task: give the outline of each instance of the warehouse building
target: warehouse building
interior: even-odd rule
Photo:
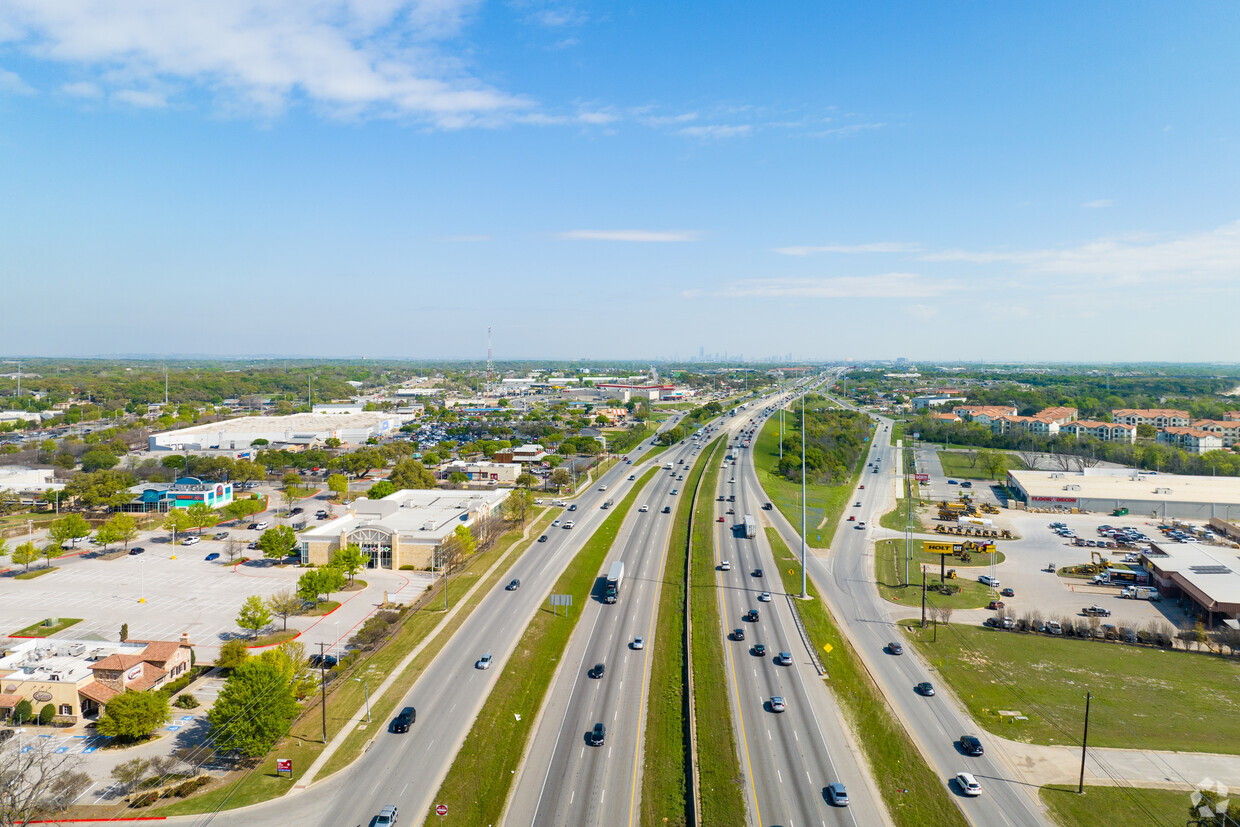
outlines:
[[[199,451],[248,452],[255,440],[266,440],[266,447],[275,448],[286,447],[303,448],[321,444],[330,438],[339,439],[344,446],[355,446],[364,443],[372,437],[379,438],[395,431],[412,418],[379,411],[363,412],[350,411],[339,413],[322,412],[272,416],[243,417],[154,434],[149,437],[149,451]]]
[[[1240,478],[1160,474],[1132,469],[1088,468],[1081,472],[1012,470],[1007,473],[1007,485],[1019,503],[1032,508],[1050,508],[1101,513],[1127,508],[1132,514],[1160,520],[1173,518],[1203,520],[1218,518],[1229,520],[1240,518]]]
[[[499,508],[512,489],[480,491],[431,490],[401,490],[379,500],[360,499],[351,504],[347,513],[300,535],[301,564],[326,565],[336,550],[356,543],[368,559],[368,568],[399,569],[405,566],[428,570],[438,559],[435,553],[460,525],[471,528],[499,513]]]
[[[1149,550],[1141,553],[1141,562],[1152,575],[1152,584],[1156,586],[1163,597],[1176,599],[1181,605],[1203,621],[1208,628],[1212,628],[1223,620],[1240,618],[1240,552],[1231,548],[1193,543],[1167,543],[1155,541]]]

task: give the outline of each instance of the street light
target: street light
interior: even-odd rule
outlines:
[[[371,723],[371,716],[369,704],[368,689],[368,685],[366,677],[361,678],[354,678],[354,682],[363,682],[366,700],[365,704],[366,708],[366,717],[367,723]]]

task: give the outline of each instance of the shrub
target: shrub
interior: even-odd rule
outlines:
[[[407,564],[400,566],[400,570],[406,570],[411,571],[418,570],[417,567],[411,564]]]
[[[188,780],[171,788],[163,793],[163,797],[167,797],[174,796],[179,798],[183,798],[196,792],[208,783],[210,779],[206,776],[200,776],[196,778]]]
[[[44,725],[49,725],[52,721],[56,714],[56,710],[54,705],[48,703],[41,708],[39,713],[38,720],[39,724]]]
[[[200,704],[192,693],[186,693],[177,697],[174,702],[174,705],[182,709],[192,709],[198,707]]]
[[[27,700],[23,699],[16,707],[14,711],[14,717],[20,722],[29,722],[34,716],[32,704]]]
[[[131,801],[130,806],[134,808],[141,808],[149,806],[155,803],[159,799],[160,795],[155,792],[148,792],[136,797]]]

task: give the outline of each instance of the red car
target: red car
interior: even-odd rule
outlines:
[[[847,521],[855,521],[855,516],[851,515],[847,518]]]
[[[717,518],[717,522],[725,522],[725,518],[722,516],[720,516]]]

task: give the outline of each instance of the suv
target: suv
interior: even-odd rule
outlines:
[[[375,827],[388,827],[397,823],[398,815],[398,808],[394,805],[388,805],[381,810],[374,823]]]
[[[587,673],[588,677],[594,679],[599,679],[605,674],[605,665],[602,663],[596,663]]]
[[[392,727],[393,732],[398,733],[407,733],[411,725],[416,721],[416,711],[414,707],[410,706],[403,709],[393,722]]]
[[[750,622],[759,622],[759,613],[757,609],[752,609],[745,615],[744,619]]]
[[[980,741],[977,737],[969,735],[962,735],[959,740],[961,750],[966,754],[972,756],[979,756],[984,754],[984,749]]]
[[[605,742],[605,725],[601,722],[595,724],[590,734],[590,744],[593,746],[602,746]]]

